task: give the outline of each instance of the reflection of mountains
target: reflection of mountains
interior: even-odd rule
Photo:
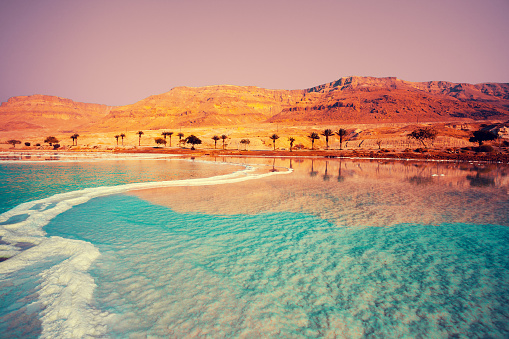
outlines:
[[[415,185],[446,184],[461,186],[485,187],[490,186],[509,186],[509,181],[508,177],[509,171],[507,167],[491,164],[480,165],[478,164],[463,164],[432,162],[398,161],[356,160],[334,159],[322,160],[324,159],[305,159],[296,166],[292,164],[293,167],[304,166],[307,164],[309,177],[314,178],[320,178],[324,181],[329,181],[334,177],[340,182],[352,177],[358,176],[375,178],[398,175],[402,180],[407,181]]]
[[[294,169],[290,174],[270,176],[263,179],[251,180],[235,184],[188,187],[132,192],[138,196],[154,203],[171,207],[174,211],[213,214],[252,214],[278,212],[295,212],[312,214],[341,226],[386,226],[401,223],[418,223],[432,225],[451,222],[509,225],[507,212],[509,202],[507,198],[509,170],[507,166],[462,164],[441,162],[393,161],[337,159],[254,158],[232,158],[223,158],[226,162],[264,165],[265,171],[285,167]],[[471,208],[475,204],[483,209]]]

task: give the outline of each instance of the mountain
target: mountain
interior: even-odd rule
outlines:
[[[10,98],[7,102],[3,102],[0,107],[0,131],[5,132],[19,131],[30,132],[37,134],[44,132],[67,132],[81,130],[86,126],[96,122],[107,115],[112,108],[106,105],[82,103],[54,96],[42,95],[33,95],[31,96],[20,96]]]
[[[302,90],[275,90],[251,87],[221,85],[196,88],[186,87],[177,87],[166,93],[151,96],[131,105],[112,107],[102,105],[80,103],[57,97],[38,95],[11,98],[0,106],[0,132],[13,130],[34,131],[38,130],[67,133],[71,131],[92,131],[103,132],[184,127],[233,126],[262,123],[275,123],[285,125],[334,124],[347,123],[422,122],[440,122],[456,120],[507,120],[509,116],[509,84],[494,83],[478,84],[461,84],[442,81],[422,82],[410,82],[391,77],[386,78],[364,77],[345,77],[333,82]]]
[[[106,129],[112,127],[119,129],[160,129],[172,126],[226,126],[264,122],[302,98],[304,91],[272,90],[255,87],[248,87],[222,85],[197,88],[183,87],[177,87],[166,93],[158,95],[151,96],[132,105],[117,107],[110,112],[97,126]]]
[[[417,83],[404,81],[396,78],[348,77],[306,90],[302,99],[289,107],[286,107],[267,121],[272,122],[288,123],[297,122],[311,122],[315,121],[330,122],[338,121],[367,123],[386,122],[446,121],[461,118],[465,118],[477,120],[507,118],[509,114],[509,84],[458,84],[447,82],[421,82]]]
[[[509,115],[509,84],[459,84],[441,81],[435,82],[410,82],[391,77],[387,78],[361,77],[346,77],[333,82],[304,90],[272,90],[255,87],[225,86],[210,86],[198,88],[178,87],[166,93],[149,97],[134,104],[115,108],[96,126],[135,129],[139,128],[156,129],[180,126],[228,126],[263,122],[287,124],[408,122],[424,121],[428,122],[448,121],[462,119],[482,120],[491,119],[507,119]]]

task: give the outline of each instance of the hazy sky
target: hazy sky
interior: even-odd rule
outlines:
[[[77,101],[118,105],[131,104],[150,95],[164,93],[177,86],[201,86],[221,84],[248,85],[274,89],[304,89],[332,81],[344,76],[393,76],[410,81],[442,80],[456,82],[509,82],[509,0],[252,0],[110,0],[0,0],[0,101],[6,101],[10,96],[41,94],[56,95]]]

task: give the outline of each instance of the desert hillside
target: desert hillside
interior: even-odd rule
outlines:
[[[0,132],[6,132],[11,135],[42,135],[48,133],[62,133],[77,132],[83,130],[90,124],[95,123],[108,114],[111,108],[105,105],[76,102],[71,100],[53,96],[43,95],[33,95],[31,96],[20,96],[10,98],[7,102],[3,102],[0,107]]]
[[[297,143],[309,148],[307,135],[311,129],[319,132],[325,128],[336,129],[340,127],[349,129],[349,139],[374,144],[378,138],[391,139],[394,143],[404,145],[409,130],[425,123],[434,123],[441,131],[439,135],[466,143],[471,132],[464,129],[462,124],[470,124],[469,129],[491,121],[505,122],[509,120],[509,84],[490,83],[486,84],[459,84],[441,81],[435,82],[409,82],[395,78],[345,77],[333,82],[302,90],[275,90],[251,87],[221,85],[196,88],[178,87],[166,93],[151,96],[131,105],[112,107],[96,104],[87,104],[52,96],[38,95],[11,98],[0,106],[0,141],[6,142],[10,137],[39,144],[44,136],[55,135],[65,141],[64,145],[70,144],[69,133],[80,133],[80,145],[117,145],[116,135],[123,133],[127,136],[123,141],[126,146],[153,145],[155,137],[160,136],[162,130],[198,134],[210,148],[211,137],[216,134],[228,134],[230,143],[239,149],[241,138],[251,138],[251,148],[271,148],[272,142],[266,137],[276,132],[283,138],[293,135]],[[141,141],[136,133],[139,129],[145,131]],[[456,141],[448,144],[459,146]],[[317,146],[323,147],[321,139]]]
[[[297,102],[284,108],[281,112],[273,116],[269,121],[284,123],[317,122],[334,123],[338,121],[349,123],[390,123],[443,122],[464,119],[478,120],[495,119],[502,119],[509,116],[509,84],[457,84],[446,82],[435,82],[413,83],[394,78],[348,77],[334,82],[309,89],[305,91],[302,98]]]
[[[191,127],[214,126],[229,126],[258,123],[266,121],[301,99],[305,91],[272,90],[255,87],[247,87],[222,85],[197,88],[183,87],[177,87],[166,93],[149,97],[134,104],[115,108],[95,127],[102,130],[106,130],[112,127],[119,129],[133,130],[138,128],[153,129],[173,128],[184,126]]]
[[[266,122],[293,125],[311,124],[437,122],[455,121],[463,119],[475,120],[498,119],[506,120],[509,116],[509,84],[481,84],[477,85],[442,82],[413,83],[394,78],[346,77],[331,83],[304,90],[272,90],[253,87],[227,86],[210,86],[198,88],[178,87],[166,93],[149,97],[134,104],[115,108],[95,127],[104,130],[111,128],[131,130],[139,128],[152,129],[183,127],[232,126]]]

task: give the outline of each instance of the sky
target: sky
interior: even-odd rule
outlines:
[[[349,76],[395,77],[415,82],[440,80],[465,83],[509,82],[509,0],[282,0],[75,0],[0,0],[0,103],[13,96],[40,94],[53,95],[82,102],[112,105],[128,105],[152,95],[164,93],[178,86],[238,85],[277,89],[305,89]]]

